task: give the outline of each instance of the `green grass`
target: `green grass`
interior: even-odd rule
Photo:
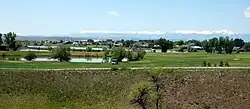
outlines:
[[[196,52],[194,53],[178,53],[180,54],[174,53],[147,53],[143,60],[138,61],[134,61],[126,63],[119,63],[119,65],[112,65],[109,63],[71,63],[63,62],[65,63],[53,62],[30,62],[10,61],[0,61],[0,68],[101,68],[120,67],[197,67],[201,66],[203,61],[211,62],[212,66],[216,63],[218,67],[220,61],[227,62],[232,66],[240,66],[244,67],[246,66],[250,66],[250,57],[249,53],[231,54],[208,54],[204,52]],[[79,52],[80,55],[83,52]],[[77,53],[74,54],[77,55]],[[92,54],[95,55],[95,53]]]

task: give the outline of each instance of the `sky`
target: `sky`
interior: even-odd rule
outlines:
[[[0,0],[0,32],[8,32],[12,31],[22,35],[65,35],[74,33],[95,32],[115,32],[128,31],[139,32],[158,33],[178,31],[211,31],[228,30],[239,33],[250,33],[250,0]]]

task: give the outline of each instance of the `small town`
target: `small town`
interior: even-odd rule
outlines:
[[[250,109],[250,12],[250,0],[191,0],[187,1],[173,0],[84,0],[16,0],[2,0],[0,10],[0,109]]]

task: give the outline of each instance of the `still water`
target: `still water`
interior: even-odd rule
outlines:
[[[78,62],[93,63],[101,63],[110,62],[110,58],[104,59],[106,58],[70,58],[72,59],[68,62]],[[37,58],[34,60],[33,61],[47,62],[54,61],[59,61],[55,59],[45,58]],[[28,61],[23,58],[19,59],[22,61]]]

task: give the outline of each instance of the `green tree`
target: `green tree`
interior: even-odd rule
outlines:
[[[182,40],[174,42],[177,44],[175,45],[184,45],[184,41]]]
[[[205,68],[207,66],[207,62],[205,61],[204,60],[202,64]]]
[[[225,66],[224,65],[223,61],[220,61],[219,66],[221,67]]]
[[[2,34],[0,32],[0,46],[1,46],[3,42],[2,38]]]
[[[24,58],[29,61],[33,60],[38,57],[37,56],[34,52],[28,52]]]
[[[139,59],[143,59],[146,54],[147,53],[143,50],[138,50],[137,53],[138,53],[138,57]]]
[[[190,40],[186,41],[186,44],[191,45],[197,46],[201,46],[201,42],[198,40]]]
[[[225,67],[230,67],[229,63],[227,61],[225,64]]]
[[[208,62],[207,66],[210,67],[211,67],[211,63]]]
[[[127,40],[125,41],[123,46],[128,47],[132,46],[135,42],[136,41],[131,40]]]
[[[210,53],[212,53],[212,46],[207,42],[209,41],[206,40],[202,41],[202,47],[203,47],[205,52]]]
[[[160,38],[157,43],[158,43],[158,46],[159,44],[162,51],[163,52],[167,52],[168,49],[172,49],[173,47],[173,42],[165,39],[166,38]]]
[[[224,48],[223,49],[225,42],[225,41],[224,37],[220,37],[218,41],[218,44],[216,49],[219,54],[222,53],[222,52]]]
[[[235,44],[232,44],[236,47],[240,47],[240,48],[244,46],[245,43],[244,40],[237,38],[235,39],[234,39],[233,43]]]
[[[121,46],[122,47],[117,47],[113,48],[112,53],[113,54],[112,58],[114,58],[118,60],[120,63],[124,57],[125,57],[126,53],[125,49]]]
[[[217,38],[213,38],[208,41],[209,45],[212,49],[212,52],[214,52],[218,50],[219,50],[220,47],[217,45],[219,45],[218,40]]]
[[[133,52],[131,51],[127,51],[126,54],[126,56],[130,62],[131,61],[133,60]]]
[[[250,51],[250,43],[248,42],[249,43],[245,43],[243,47],[243,48],[245,52]]]
[[[233,43],[233,39],[231,39],[228,37],[226,37],[225,40],[224,49],[226,54],[231,54],[233,51],[233,46],[234,48]]]
[[[61,45],[56,48],[52,50],[52,58],[59,60],[60,62],[65,61],[69,62],[68,61],[71,59],[70,55],[71,57],[70,48],[70,47],[63,45]]]
[[[15,51],[19,49],[17,48],[20,48],[22,46],[21,43],[16,41],[16,36],[18,36],[14,33],[10,32],[6,34],[4,34],[5,42],[9,50],[10,49]]]
[[[110,50],[106,50],[104,53],[105,58],[107,58],[108,57],[110,52],[108,51]]]
[[[15,42],[14,46],[10,47],[12,48],[12,50],[16,51],[23,46],[23,43],[20,41],[15,41]]]

